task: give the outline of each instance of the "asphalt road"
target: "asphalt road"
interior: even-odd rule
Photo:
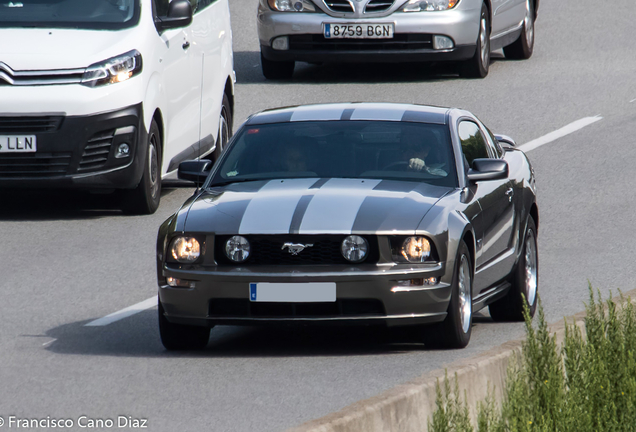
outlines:
[[[109,196],[47,191],[0,192],[0,416],[7,420],[10,414],[23,418],[88,418],[117,420],[118,415],[147,419],[151,431],[277,431],[317,418],[450,363],[524,335],[521,325],[494,324],[485,313],[477,318],[470,347],[460,351],[432,351],[399,334],[358,329],[262,329],[229,327],[213,329],[208,349],[200,353],[175,354],[164,351],[159,339],[154,308],[103,327],[84,327],[86,323],[149,298],[155,293],[154,243],[158,226],[193,191],[189,188],[165,189],[159,211],[150,217],[131,217],[120,214]],[[636,48],[633,37],[634,0],[616,0],[609,5],[590,0],[542,0],[537,24],[535,53],[531,61],[515,62],[496,57],[486,80],[458,79],[452,67],[420,64],[300,66],[293,80],[283,83],[265,82],[260,72],[255,23],[255,0],[231,0],[237,78],[235,127],[251,112],[274,106],[316,102],[355,101],[410,102],[462,107],[472,111],[496,132],[508,134],[524,144],[582,118],[601,114],[603,120],[528,153],[538,176],[540,219],[540,293],[549,322],[581,310],[588,294],[588,281],[603,292],[636,289],[634,230],[636,223],[636,189],[634,183],[636,152]]]

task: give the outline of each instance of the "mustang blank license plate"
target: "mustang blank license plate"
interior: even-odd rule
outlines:
[[[250,283],[250,300],[256,302],[336,302],[336,282],[327,282],[325,283]]]
[[[383,39],[393,38],[394,30],[394,23],[378,24],[337,24],[325,23],[323,26],[324,37],[333,39],[334,38]]]
[[[0,153],[13,153],[36,152],[36,137],[31,135],[23,136],[12,136],[0,135]]]

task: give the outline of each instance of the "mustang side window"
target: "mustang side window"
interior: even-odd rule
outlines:
[[[483,158],[489,158],[489,155],[486,142],[477,124],[470,121],[462,121],[459,125],[458,132],[465,158],[466,168],[470,168],[474,159]]]

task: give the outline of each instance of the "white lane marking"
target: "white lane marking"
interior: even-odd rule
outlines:
[[[631,103],[636,102],[636,99],[634,99],[629,102]]]
[[[116,312],[110,314],[106,316],[90,322],[84,325],[87,326],[105,326],[112,323],[149,309],[155,306],[157,306],[158,302],[157,295],[150,298],[134,305],[128,307]]]
[[[42,344],[42,346],[46,346],[56,341],[58,339],[53,339],[49,341]]]
[[[586,117],[576,121],[546,135],[531,141],[518,147],[521,151],[527,152],[566,136],[583,128],[603,119],[604,118],[599,115],[592,117]]]

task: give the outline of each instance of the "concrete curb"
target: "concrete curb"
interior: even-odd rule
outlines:
[[[288,430],[288,432],[422,432],[427,430],[427,423],[435,410],[436,384],[438,379],[443,379],[446,370],[436,370],[405,384],[400,385],[376,396],[353,404],[339,411]],[[465,391],[470,411],[475,415],[478,403],[487,397],[488,389],[495,388],[495,399],[500,400],[505,383],[510,358],[521,353],[522,340],[515,340],[503,344],[487,352],[474,357],[456,362],[446,368],[449,377],[453,378],[456,374],[461,396]],[[549,326],[551,333],[556,335],[558,345],[564,340],[566,323],[562,320]],[[585,311],[566,318],[568,324],[576,323],[580,327],[584,326]],[[625,298],[636,298],[636,289],[624,294]]]

